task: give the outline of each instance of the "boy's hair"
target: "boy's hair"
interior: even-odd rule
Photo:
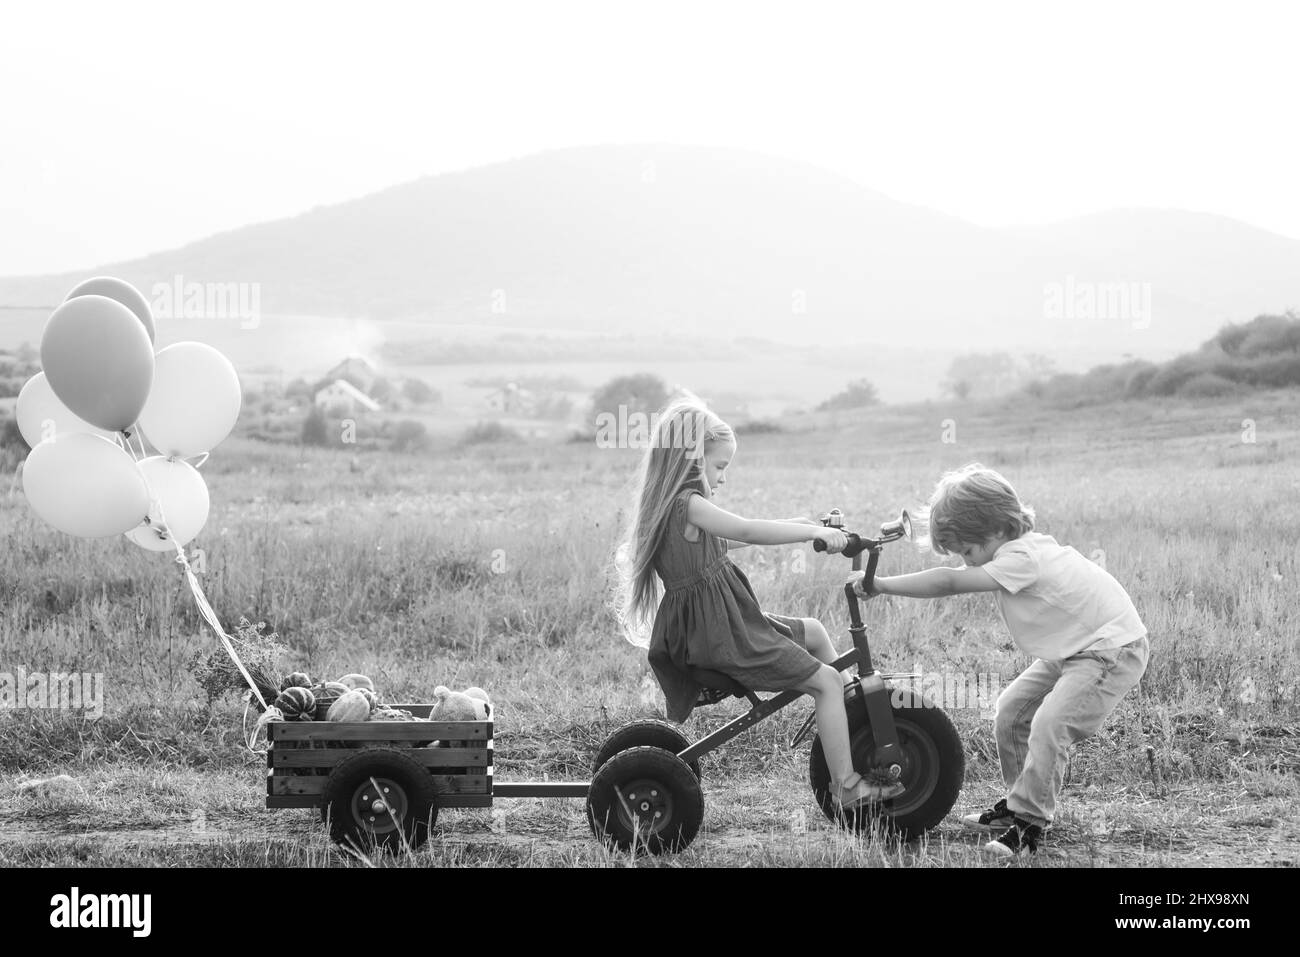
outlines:
[[[615,613],[629,641],[645,648],[649,643],[649,628],[660,597],[661,586],[653,566],[653,559],[662,540],[676,495],[690,487],[708,495],[703,473],[704,443],[735,439],[733,430],[697,398],[689,394],[671,401],[660,413],[636,476],[628,530],[615,556],[618,575]]]
[[[1035,511],[1022,503],[1014,489],[1001,474],[976,462],[942,476],[924,513],[932,549],[939,554],[947,555],[961,544],[981,544],[991,537],[1001,533],[1009,540],[1017,538],[1034,528]]]

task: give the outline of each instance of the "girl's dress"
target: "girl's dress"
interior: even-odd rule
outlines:
[[[684,722],[698,702],[702,687],[691,678],[686,668],[705,668],[729,675],[749,690],[782,691],[807,681],[822,664],[805,650],[804,624],[800,619],[762,612],[746,575],[726,556],[727,542],[698,528],[700,539],[692,543],[684,537],[687,500],[701,491],[689,487],[676,496],[665,533],[652,562],[665,590],[654,620],[647,658],[665,695],[668,718]]]

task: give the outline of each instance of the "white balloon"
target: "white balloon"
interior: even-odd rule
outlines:
[[[38,372],[23,387],[16,401],[15,416],[21,433],[28,446],[33,449],[43,441],[61,435],[80,433],[93,434],[114,441],[115,433],[96,427],[72,413],[55,394],[43,372]]]
[[[57,529],[79,537],[94,538],[118,535],[136,526],[148,512],[149,498],[144,476],[130,456],[118,445],[98,435],[79,433],[59,436],[39,443],[28,455],[23,470],[23,487],[28,501],[40,517]]]
[[[186,457],[210,451],[228,436],[238,417],[241,404],[241,393],[238,377],[233,366],[221,352],[201,342],[181,342],[165,348],[156,353],[152,388],[138,420],[143,432],[153,446],[165,456]]]
[[[202,477],[194,467],[185,462],[154,455],[141,461],[139,467],[152,494],[148,512],[149,524],[142,523],[126,532],[126,537],[149,551],[174,551],[176,544],[184,546],[197,536],[207,522],[210,503],[208,490]],[[161,526],[168,530],[168,538],[161,538],[158,531]]]

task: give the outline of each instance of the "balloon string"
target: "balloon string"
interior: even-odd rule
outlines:
[[[285,720],[281,711],[273,705],[267,708],[259,717],[250,733],[247,728],[248,705],[246,704],[243,716],[243,726],[246,746],[252,753],[260,755],[266,754],[269,748],[269,741],[267,747],[261,748],[256,747],[259,736],[265,732],[265,726],[272,721],[281,721]]]
[[[269,706],[238,656],[230,641],[229,637],[222,627],[215,612],[211,607],[180,545],[173,540],[177,553],[177,562],[183,566],[189,586],[201,615],[217,635],[264,711]]]
[[[217,635],[227,652],[265,712],[269,708],[265,699],[240,659],[218,618],[207,599],[193,571],[182,547],[172,536],[171,541],[177,553],[176,561],[183,566],[188,584],[200,614]],[[168,534],[165,516],[162,505],[146,476],[145,481],[150,498],[151,508],[156,508],[159,519],[160,534]]]
[[[131,441],[131,434],[124,429],[114,435],[120,447],[125,449],[135,462],[139,462],[140,458],[137,454],[134,446]]]

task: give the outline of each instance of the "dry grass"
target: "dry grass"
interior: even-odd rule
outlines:
[[[1251,398],[1251,406],[1126,404],[1069,414],[1013,407],[892,409],[822,420],[817,430],[744,438],[726,493],[728,508],[757,517],[817,513],[837,505],[862,529],[924,499],[941,470],[977,459],[1002,470],[1038,510],[1042,529],[1104,563],[1129,589],[1153,636],[1149,673],[1102,733],[1075,753],[1050,852],[1029,866],[1297,861],[1297,577],[1297,397],[1282,392]],[[647,713],[644,655],[616,638],[603,598],[610,550],[637,452],[580,445],[511,444],[436,450],[428,456],[362,455],[272,447],[231,439],[204,468],[215,506],[202,540],[205,588],[223,622],[268,621],[292,650],[284,669],[369,673],[390,699],[426,699],[436,684],[488,687],[498,704],[497,774],[503,779],[587,777],[591,753],[618,723]],[[58,712],[0,711],[0,864],[180,862],[223,865],[364,864],[331,850],[308,813],[262,809],[264,764],[243,750],[235,700],[208,712],[184,662],[213,646],[171,562],[120,541],[72,541],[32,517],[19,493],[0,500],[0,670],[103,672],[107,714],[97,722]],[[806,785],[806,751],[783,746],[808,710],[801,705],[771,719],[705,760],[706,827],[686,854],[647,866],[741,865],[964,866],[979,863],[974,843],[950,820],[921,845],[901,848],[856,840],[823,822]],[[588,837],[581,801],[501,801],[497,812],[444,812],[429,846],[407,864],[623,866]],[[1029,661],[1010,643],[987,595],[927,603],[894,599],[867,606],[881,668],[1014,676]],[[736,553],[768,610],[821,617],[841,643],[848,641],[840,585],[848,564],[801,548],[766,548]],[[989,724],[974,707],[953,714],[967,746],[968,772],[961,807],[986,805],[1000,787]],[[77,788],[17,790],[21,775],[71,775]],[[900,546],[885,556],[883,571],[923,568],[932,560]],[[691,719],[689,734],[716,727],[736,706],[726,704]],[[1240,442],[1241,419],[1255,419],[1259,442]],[[942,419],[956,419],[957,444],[940,442]]]

